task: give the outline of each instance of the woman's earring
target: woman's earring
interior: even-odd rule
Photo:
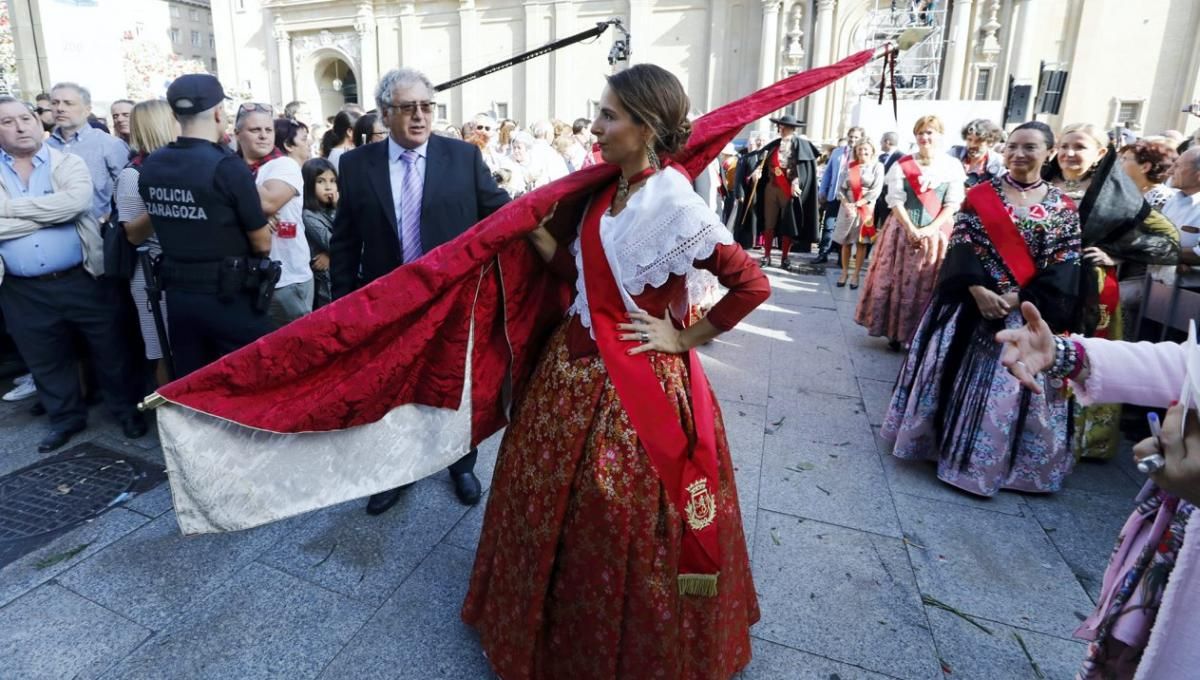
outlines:
[[[647,145],[646,150],[646,156],[651,166],[656,170],[662,169],[661,168],[660,160],[652,145]]]

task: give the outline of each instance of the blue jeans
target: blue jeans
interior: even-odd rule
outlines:
[[[824,215],[818,253],[819,256],[826,256],[831,252],[832,236],[835,230],[837,217],[840,207],[840,201],[823,201]]]

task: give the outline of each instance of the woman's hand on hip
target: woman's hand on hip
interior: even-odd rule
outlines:
[[[690,350],[681,331],[674,326],[668,310],[661,319],[643,312],[630,312],[631,323],[618,324],[618,329],[625,332],[620,335],[620,340],[641,343],[627,351],[629,355],[633,355],[649,351],[656,351],[674,354],[682,354]]]

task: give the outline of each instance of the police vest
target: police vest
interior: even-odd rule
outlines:
[[[189,138],[182,138],[151,154],[143,163],[139,179],[139,191],[165,256],[169,259],[185,262],[218,261],[229,256],[243,256],[249,254],[249,244],[229,196],[217,190],[215,180],[219,163],[233,155],[228,149],[207,141]]]

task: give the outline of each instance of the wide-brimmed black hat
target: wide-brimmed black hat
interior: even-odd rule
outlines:
[[[776,118],[769,118],[770,122],[779,125],[795,128],[805,127],[806,123],[798,120],[789,114]]]

